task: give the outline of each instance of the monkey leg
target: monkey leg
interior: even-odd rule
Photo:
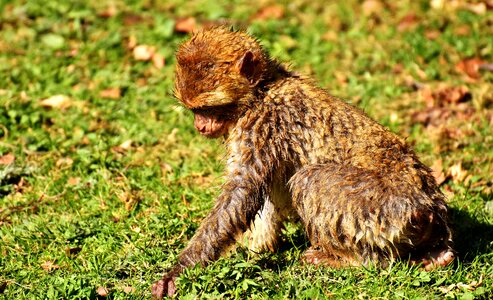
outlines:
[[[247,247],[250,250],[257,253],[267,251],[275,252],[277,249],[281,231],[283,227],[283,220],[277,209],[272,201],[266,200],[262,208],[256,216],[251,229],[245,233]]]
[[[431,182],[426,173],[407,174],[395,174],[395,171],[382,174],[350,166],[328,163],[329,164],[307,166],[297,172],[289,181],[293,197],[293,205],[300,216],[313,248],[309,249],[305,256],[305,261],[326,264],[332,266],[363,265],[373,264],[384,265],[397,258],[411,258],[411,262],[422,263],[428,268],[449,263],[453,260],[453,253],[450,247],[451,234],[446,222],[446,207],[441,193],[433,186],[426,186]]]
[[[344,265],[342,260],[340,258],[330,254],[319,247],[312,246],[307,249],[303,255],[302,259],[301,259],[303,263],[318,265],[330,266],[331,267],[338,268]]]

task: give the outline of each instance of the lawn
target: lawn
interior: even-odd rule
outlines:
[[[221,24],[246,29],[259,38],[272,55],[294,69],[314,77],[324,88],[365,110],[368,114],[408,140],[425,163],[431,167],[448,200],[458,259],[453,265],[429,273],[399,262],[387,268],[317,268],[301,264],[299,260],[308,243],[298,225],[289,223],[283,234],[283,247],[278,253],[253,255],[240,246],[231,255],[207,266],[187,270],[178,281],[178,297],[185,299],[206,298],[305,299],[492,299],[493,293],[493,3],[489,1],[385,1],[381,0],[311,1],[241,1],[237,0],[95,1],[16,0],[0,2],[0,299],[149,299],[151,286],[174,262],[214,202],[221,186],[224,155],[221,140],[207,140],[194,131],[192,114],[183,109],[173,97],[174,53],[192,29]]]

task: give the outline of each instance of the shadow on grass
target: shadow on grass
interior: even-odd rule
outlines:
[[[472,262],[476,256],[492,252],[493,243],[493,225],[482,222],[470,214],[469,212],[455,208],[449,208],[450,216],[454,239],[454,247],[460,260],[464,262]]]
[[[472,262],[475,257],[493,252],[493,225],[480,221],[468,211],[455,208],[449,207],[450,218],[454,242],[454,248],[460,261],[467,263]],[[303,252],[308,248],[310,244],[303,230],[302,226],[298,225],[297,230],[289,236],[285,236],[281,243],[276,256],[268,255],[261,257],[259,264],[265,267],[272,268],[282,266],[287,266],[291,264],[293,257],[287,252],[294,247]]]

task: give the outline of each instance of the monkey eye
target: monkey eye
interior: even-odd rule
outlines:
[[[205,106],[201,107],[193,108],[191,110],[194,114],[198,114],[206,116],[213,116],[224,119],[234,119],[237,113],[237,105],[233,104],[228,104],[226,105],[209,107]]]

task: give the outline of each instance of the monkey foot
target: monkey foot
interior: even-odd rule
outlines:
[[[452,250],[448,249],[443,249],[439,250],[435,250],[428,253],[420,259],[410,261],[414,264],[419,264],[421,263],[426,271],[432,270],[438,267],[443,267],[448,265],[454,260],[455,256]]]
[[[153,298],[157,299],[161,299],[165,296],[172,297],[176,292],[175,278],[173,277],[164,277],[164,278],[156,282],[152,285],[152,294]]]
[[[318,248],[310,247],[311,248],[307,249],[303,255],[302,259],[301,259],[303,263],[308,264],[327,266],[334,267],[341,267],[341,261],[335,257],[329,254]]]

